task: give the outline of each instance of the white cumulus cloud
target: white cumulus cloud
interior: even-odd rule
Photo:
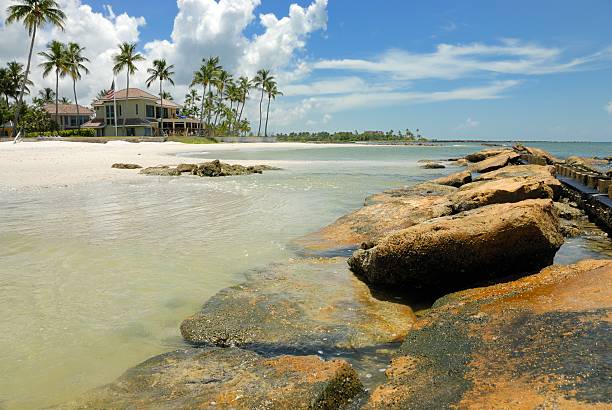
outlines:
[[[612,101],[611,101],[603,108],[610,114],[612,114]]]

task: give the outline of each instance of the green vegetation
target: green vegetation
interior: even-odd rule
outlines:
[[[314,133],[308,132],[304,132],[284,134],[276,134],[277,141],[288,142],[325,142],[329,143],[336,142],[358,142],[381,141],[410,142],[425,142],[429,140],[420,135],[418,128],[416,134],[407,128],[403,134],[402,131],[395,132],[392,130],[387,132],[379,131],[367,131],[359,133],[358,131],[350,132],[336,132],[332,133],[326,132],[320,132]]]
[[[192,136],[171,136],[166,138],[167,141],[179,142],[187,144],[213,144],[218,142],[214,139],[206,137]]]
[[[40,136],[47,137],[57,137],[55,136],[64,137],[96,137],[96,131],[92,129],[76,129],[72,130],[63,130],[40,132],[28,132],[25,137],[31,138],[35,138]]]

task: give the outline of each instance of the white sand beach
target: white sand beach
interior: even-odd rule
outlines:
[[[68,186],[87,182],[108,181],[147,177],[138,174],[139,170],[124,170],[110,168],[115,163],[135,163],[144,167],[160,165],[175,165],[186,162],[203,162],[203,160],[176,157],[180,153],[226,151],[231,150],[245,150],[315,148],[328,147],[332,144],[321,145],[298,143],[200,144],[185,144],[176,142],[156,143],[130,143],[122,141],[112,141],[105,144],[53,141],[23,142],[16,144],[9,142],[0,142],[0,190],[6,190]],[[268,164],[282,167],[289,165],[278,161],[264,161]],[[240,164],[249,165],[263,162],[242,160]]]

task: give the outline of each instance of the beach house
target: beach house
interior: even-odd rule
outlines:
[[[57,111],[58,116],[57,120],[59,129],[64,130],[71,129],[75,129],[90,121],[94,114],[94,112],[89,108],[79,105],[77,110],[77,104],[58,104]],[[55,121],[56,109],[55,104],[45,104],[43,108],[51,117]]]
[[[163,116],[163,135],[185,135],[192,134],[198,131],[200,124],[199,120],[179,115],[181,106],[170,100],[162,99],[146,91],[136,88],[130,88],[128,93],[125,89],[117,91],[114,97],[110,94],[92,103],[96,116],[82,127],[96,129],[96,136],[112,136],[116,135],[123,136],[160,136],[160,126]],[[115,130],[115,118],[116,120],[117,130]],[[115,103],[117,112],[115,114]],[[126,94],[128,98],[126,103]]]

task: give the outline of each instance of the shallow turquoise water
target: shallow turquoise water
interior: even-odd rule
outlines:
[[[202,302],[222,288],[241,282],[244,271],[291,258],[290,240],[321,227],[362,204],[367,194],[440,176],[460,168],[441,170],[422,170],[417,160],[458,157],[481,148],[478,144],[460,144],[437,147],[324,147],[277,150],[274,146],[256,151],[246,144],[238,150],[198,154],[202,158],[285,161],[286,169],[257,175],[212,179],[192,177],[171,178],[137,177],[131,182],[99,183],[37,191],[15,192],[0,198],[0,327],[0,407],[33,408],[65,401],[86,390],[114,379],[129,367],[149,357],[183,344],[177,330],[181,320],[196,311]],[[566,263],[585,255],[603,256],[601,250],[595,250],[579,241],[559,254]],[[550,152],[578,154],[579,146],[560,144]],[[612,144],[602,145],[610,152]]]

